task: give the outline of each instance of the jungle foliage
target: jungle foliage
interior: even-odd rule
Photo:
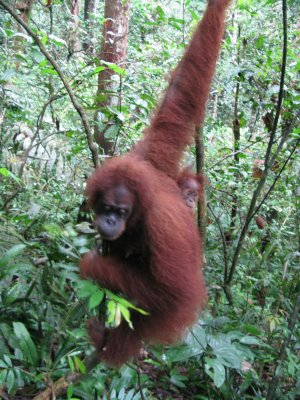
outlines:
[[[208,308],[182,343],[172,347],[146,348],[140,362],[126,365],[117,371],[100,364],[76,383],[69,384],[61,399],[260,399],[293,399],[300,395],[300,330],[299,319],[300,297],[299,128],[300,112],[299,3],[295,0],[239,0],[231,9],[205,121],[201,131],[204,143],[207,206],[206,259],[205,273],[209,295]],[[94,351],[87,340],[85,321],[96,312],[106,292],[109,324],[113,324],[121,318],[130,319],[131,304],[126,300],[78,277],[78,260],[95,242],[95,234],[89,225],[90,215],[83,212],[84,184],[94,168],[86,132],[57,71],[41,51],[33,39],[0,4],[0,339],[0,397],[6,399],[41,399],[44,389],[53,387],[53,383],[71,372],[86,374],[85,357]],[[168,74],[176,64],[205,6],[204,2],[192,0],[160,2],[156,0],[131,0],[126,65],[104,64],[98,56],[104,19],[103,3],[96,3],[95,11],[85,20],[82,6],[75,24],[67,2],[60,0],[33,2],[26,23],[56,61],[93,128],[97,122],[100,131],[105,125],[107,137],[115,140],[115,154],[126,152],[138,140],[165,85]],[[101,109],[95,122],[97,83],[97,74],[107,67],[114,71],[111,77],[116,84],[111,94],[120,100],[114,105]],[[184,165],[195,165],[196,148],[192,146],[186,154]],[[104,158],[99,148],[100,159]]]

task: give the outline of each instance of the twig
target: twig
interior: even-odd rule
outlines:
[[[20,184],[12,194],[11,196],[10,196],[5,200],[3,206],[2,204],[2,209],[5,211],[7,211],[8,206],[11,201],[18,196],[19,193],[24,190],[24,186],[23,188]]]
[[[198,228],[201,235],[203,253],[205,253],[206,240],[207,230],[207,224],[206,187],[205,183],[201,189],[198,201],[197,214],[197,218]],[[196,169],[197,173],[204,176],[205,153],[204,148],[204,144],[203,131],[202,127],[200,127],[195,129],[195,147]]]
[[[289,135],[296,124],[300,115],[300,110],[298,110],[298,111],[294,117],[293,118],[293,119],[288,126],[286,130],[282,136],[277,148],[271,160],[270,165],[272,166],[276,159],[284,144],[288,138]]]
[[[228,273],[228,258],[227,247],[225,238],[223,230],[220,224],[219,217],[218,219],[213,210],[210,206],[209,203],[207,206],[209,210],[213,216],[214,217],[219,229],[222,241],[224,258],[224,282],[226,278]]]
[[[262,142],[262,138],[263,140],[265,136],[266,137],[270,134],[264,134],[266,135],[261,136],[259,140],[257,140],[254,142],[249,144],[241,149],[237,151],[232,152],[228,154],[221,159],[216,162],[210,166],[209,165],[209,169],[210,171],[219,165],[225,160],[234,156],[237,154],[242,153],[247,149],[257,144]]]
[[[274,188],[278,180],[286,166],[290,160],[292,156],[298,147],[298,146],[300,142],[300,137],[296,142],[295,146],[294,147],[288,157],[285,161],[279,172],[276,176],[272,184],[257,207],[253,213],[251,219],[258,212],[260,208]]]
[[[136,368],[138,380],[138,384],[140,395],[142,400],[146,400],[145,399],[142,386],[141,377],[141,370],[140,368],[138,359],[136,359]]]
[[[266,153],[265,162],[265,167],[271,167],[272,164],[270,163],[271,157],[271,152],[275,136],[280,115],[284,92],[284,85],[286,69],[287,49],[287,19],[286,0],[282,0],[283,25],[283,47],[282,62],[281,69],[280,84],[278,97],[278,101],[276,109],[276,112],[268,146]]]
[[[300,293],[298,293],[290,318],[288,326],[289,332],[288,336],[286,338],[283,342],[280,349],[279,355],[277,358],[275,373],[271,382],[270,382],[266,398],[266,400],[271,400],[275,398],[276,390],[282,374],[281,373],[279,368],[282,363],[284,359],[286,354],[286,350],[290,343],[293,332],[297,321],[299,316],[300,306]]]
[[[23,174],[26,163],[29,156],[29,154],[33,147],[35,139],[36,139],[39,133],[42,126],[43,121],[46,110],[49,104],[50,104],[54,101],[59,98],[58,96],[54,95],[50,97],[50,98],[43,106],[38,118],[37,123],[36,129],[35,133],[31,139],[30,144],[25,150],[22,157],[22,162],[18,176],[21,180]]]
[[[31,137],[30,145],[24,151],[22,157],[22,163],[19,171],[18,176],[21,179],[23,175],[24,169],[27,161],[30,157],[29,155],[31,150],[34,146],[34,142],[38,135],[41,128],[45,112],[49,104],[61,96],[52,95],[50,98],[43,106],[38,118],[37,123],[36,130],[32,138]],[[13,199],[18,196],[18,194],[25,188],[20,184],[19,184],[14,193],[5,201],[3,206],[2,207],[3,210],[7,210],[8,206]]]

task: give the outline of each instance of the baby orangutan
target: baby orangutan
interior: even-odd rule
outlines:
[[[180,189],[183,200],[187,207],[191,208],[192,214],[195,210],[202,191],[204,190],[204,178],[200,175],[194,173],[187,167],[180,175],[177,181],[178,185]]]

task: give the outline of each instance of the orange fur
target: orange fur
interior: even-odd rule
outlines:
[[[125,232],[116,240],[109,242],[109,255],[104,257],[96,249],[83,256],[80,266],[82,277],[93,279],[111,290],[124,293],[127,297],[149,312],[149,317],[135,312],[131,315],[134,330],[123,320],[118,328],[103,330],[100,323],[93,319],[89,326],[89,333],[101,359],[114,366],[118,366],[137,355],[144,339],[149,343],[158,343],[169,344],[179,339],[185,331],[196,319],[200,310],[204,307],[206,300],[206,290],[201,270],[203,254],[199,234],[192,215],[184,203],[177,182],[180,159],[185,148],[191,140],[193,133],[192,124],[200,124],[203,118],[210,85],[223,33],[224,16],[229,0],[210,0],[204,16],[198,27],[182,60],[173,74],[166,94],[143,138],[129,154],[109,160],[93,174],[87,184],[87,193],[90,205],[95,209],[99,195],[123,184],[134,196],[134,211],[128,222]]]

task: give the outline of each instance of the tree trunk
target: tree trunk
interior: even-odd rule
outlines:
[[[105,19],[103,29],[103,40],[101,50],[99,57],[99,64],[103,61],[115,64],[121,67],[125,68],[125,63],[127,51],[127,47],[129,12],[129,1],[125,3],[121,0],[105,0]],[[98,78],[98,86],[96,102],[98,111],[109,106],[115,107],[121,104],[121,95],[118,91],[119,83],[110,79],[115,72],[106,66],[104,70],[99,73]],[[99,128],[99,111],[95,116],[95,130],[96,140],[103,150],[105,154],[112,154],[114,151],[116,137],[112,139],[105,137],[105,134],[112,125],[112,121],[101,121],[102,126]]]
[[[17,0],[15,4],[15,9],[19,11],[21,19],[27,24],[31,13],[33,4],[33,0]]]
[[[70,55],[80,51],[81,47],[80,45],[79,34],[79,20],[80,4],[80,0],[71,0],[70,3],[70,11],[72,15],[72,28],[70,33],[69,44],[69,51]]]
[[[17,0],[15,3],[15,9],[19,11],[20,15],[20,18],[27,24],[30,18],[30,16],[32,9],[33,4],[33,0]],[[20,36],[19,36],[15,38],[15,44],[14,48],[16,54],[24,53],[24,40],[25,39]],[[18,70],[20,66],[20,62],[18,59],[16,62],[16,69]],[[22,27],[18,24],[18,32],[22,33],[23,31]]]
[[[84,7],[84,18],[86,29],[88,35],[84,41],[83,46],[84,49],[87,54],[94,55],[94,40],[93,42],[95,29],[94,17],[91,15],[94,14],[96,10],[97,1],[95,0],[85,0]]]
[[[233,164],[236,169],[234,173],[234,176],[236,184],[237,185],[240,175],[238,170],[239,168],[239,161],[240,139],[240,125],[238,113],[239,102],[240,86],[240,77],[238,74],[237,81],[235,91],[234,100],[234,104],[233,127],[232,125],[233,133],[233,149],[234,153],[233,160]],[[229,230],[227,234],[227,242],[231,244],[232,242],[232,238],[235,233],[237,213],[237,204],[238,202],[236,192],[236,187],[233,187],[232,199],[231,218]],[[237,65],[240,66],[241,59],[241,55],[240,46],[239,42],[241,34],[241,29],[238,25],[237,48]]]

